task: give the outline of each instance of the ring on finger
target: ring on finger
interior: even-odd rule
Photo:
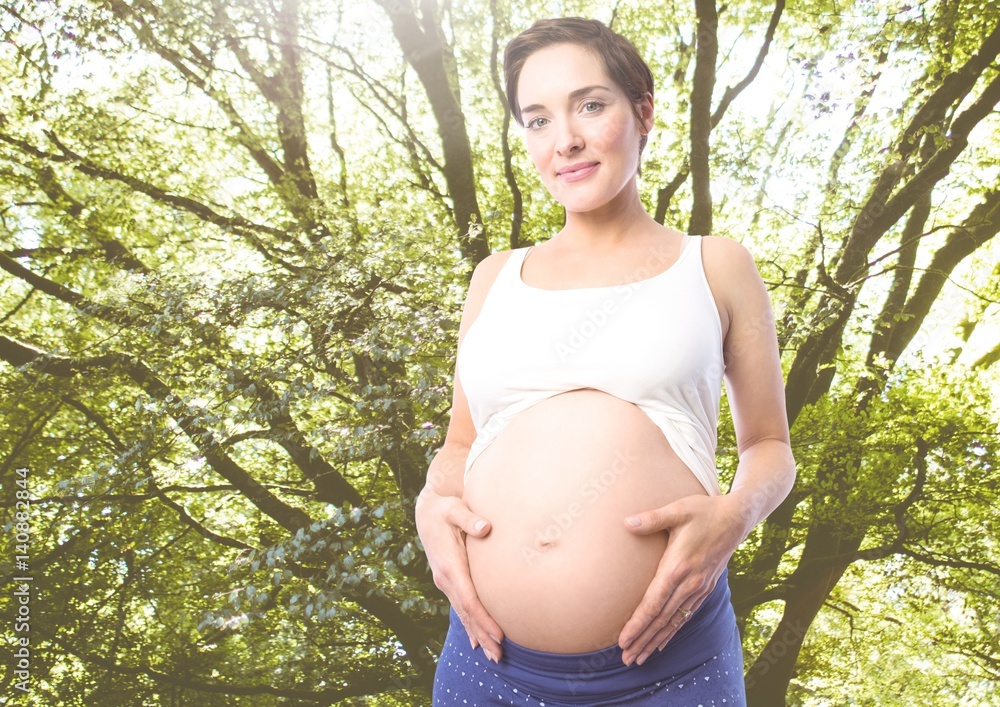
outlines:
[[[677,610],[681,614],[682,622],[686,622],[690,619],[694,612],[690,610],[681,608]]]

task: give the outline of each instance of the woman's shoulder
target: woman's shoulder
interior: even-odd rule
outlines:
[[[710,278],[713,273],[723,282],[728,282],[735,287],[747,278],[758,274],[755,259],[749,249],[740,242],[730,237],[711,235],[704,235],[702,239],[702,258],[706,272]]]
[[[703,250],[709,253],[725,263],[729,263],[733,261],[745,260],[749,256],[752,260],[752,255],[748,249],[739,241],[727,236],[711,235],[705,235],[701,237],[704,241]]]
[[[488,289],[504,266],[515,252],[522,249],[509,249],[507,250],[497,251],[484,258],[475,266],[472,277],[470,281],[470,288],[477,287]]]
[[[477,263],[473,271],[469,284],[466,300],[477,310],[496,280],[500,272],[509,260],[518,249],[494,252]]]
[[[723,331],[728,332],[730,323],[743,311],[746,315],[747,301],[750,293],[764,288],[753,254],[740,241],[724,236],[707,235],[702,237],[702,260],[706,278],[715,298],[723,324]]]

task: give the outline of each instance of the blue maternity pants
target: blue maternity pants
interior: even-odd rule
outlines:
[[[487,659],[481,646],[472,651],[467,632],[453,608],[450,613],[450,627],[437,665],[433,694],[433,707],[504,705],[522,705],[526,707],[562,707],[570,705],[620,705],[680,707],[745,707],[742,648],[730,597],[727,572],[723,572],[711,594],[661,651],[654,650],[642,665],[625,666],[622,660],[622,650],[617,644],[594,652],[566,654],[535,651],[503,638],[501,644],[503,654],[498,664]]]

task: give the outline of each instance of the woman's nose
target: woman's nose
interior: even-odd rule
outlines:
[[[576,151],[583,147],[583,140],[581,135],[573,121],[568,121],[563,123],[557,130],[555,150],[561,155],[566,155]]]

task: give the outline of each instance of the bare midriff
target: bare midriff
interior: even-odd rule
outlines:
[[[661,429],[637,406],[605,392],[587,388],[562,393],[535,404],[516,416],[474,462],[465,481],[463,498],[474,512],[490,520],[492,529],[485,538],[466,537],[471,576],[481,601],[511,641],[535,650],[562,653],[588,652],[612,646],[648,588],[667,545],[667,532],[636,536],[625,527],[625,516],[662,506],[683,497],[707,492],[669,445]]]

